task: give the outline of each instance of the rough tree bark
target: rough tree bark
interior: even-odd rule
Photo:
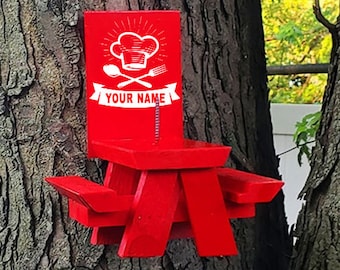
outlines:
[[[274,153],[266,85],[264,49],[260,7],[260,1],[241,0],[235,1],[185,1],[89,0],[82,1],[42,0],[13,0],[0,2],[0,72],[1,76],[0,99],[0,253],[1,269],[163,269],[167,270],[184,269],[189,270],[218,269],[287,269],[289,246],[282,193],[270,204],[258,207],[257,219],[234,221],[234,227],[240,253],[237,257],[203,258],[198,257],[190,240],[170,241],[166,254],[162,258],[121,260],[115,256],[116,247],[93,246],[89,244],[89,230],[68,219],[66,202],[50,187],[43,181],[44,177],[54,175],[80,175],[98,182],[102,181],[104,161],[86,159],[86,144],[84,78],[85,80],[82,28],[82,10],[97,10],[180,9],[182,14],[183,73],[185,128],[187,137],[226,144],[233,147],[230,165],[242,169],[278,178],[277,161]]]
[[[291,270],[310,270],[314,269],[331,270],[335,270],[340,269],[340,155],[340,49],[340,16],[336,24],[332,24],[322,15],[319,4],[319,1],[315,1],[314,11],[318,20],[329,29],[333,39],[333,48],[331,54],[330,64],[327,84],[323,100],[321,120],[312,157],[311,166],[311,170],[306,183],[300,195],[307,201],[299,214],[296,232],[297,241],[294,249],[293,258],[291,265]]]

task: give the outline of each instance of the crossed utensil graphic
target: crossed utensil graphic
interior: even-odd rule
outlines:
[[[104,72],[109,76],[114,78],[120,76],[121,76],[129,80],[127,80],[118,84],[118,88],[122,88],[134,82],[135,82],[148,88],[152,88],[152,84],[141,79],[148,77],[154,77],[164,73],[167,71],[165,64],[156,67],[151,69],[145,74],[135,78],[127,75],[121,72],[121,70],[116,65],[110,64],[108,65],[104,65],[103,68]]]

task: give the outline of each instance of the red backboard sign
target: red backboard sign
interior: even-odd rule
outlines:
[[[88,126],[89,154],[91,157],[91,141],[96,140],[138,139],[149,141],[155,139],[155,132],[159,132],[160,138],[182,138],[183,134],[182,119],[182,102],[180,28],[180,14],[176,11],[144,11],[130,12],[85,12],[85,39],[86,59]],[[156,120],[160,130],[155,131]]]

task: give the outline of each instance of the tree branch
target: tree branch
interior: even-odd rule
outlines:
[[[313,141],[308,141],[304,143],[300,144],[288,149],[289,150],[286,150],[278,154],[277,153],[277,157],[279,157],[292,151],[299,148],[299,147],[313,143],[317,142],[315,141],[317,140],[311,140]]]
[[[267,75],[281,75],[302,74],[310,74],[327,73],[329,64],[305,64],[301,65],[294,65],[274,66],[267,66]]]
[[[321,11],[319,0],[315,0],[314,2],[313,9],[316,19],[323,25],[331,32],[335,31],[336,25],[331,23],[330,21],[325,18]]]

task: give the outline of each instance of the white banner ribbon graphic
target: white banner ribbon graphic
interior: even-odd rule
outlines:
[[[125,108],[144,108],[155,107],[156,101],[158,97],[159,105],[162,106],[171,105],[172,101],[180,99],[180,98],[175,91],[177,83],[165,85],[165,88],[152,90],[142,91],[127,91],[112,89],[104,88],[104,85],[96,83],[93,83],[94,91],[95,91],[90,98],[92,100],[98,101],[98,104],[106,106]]]

